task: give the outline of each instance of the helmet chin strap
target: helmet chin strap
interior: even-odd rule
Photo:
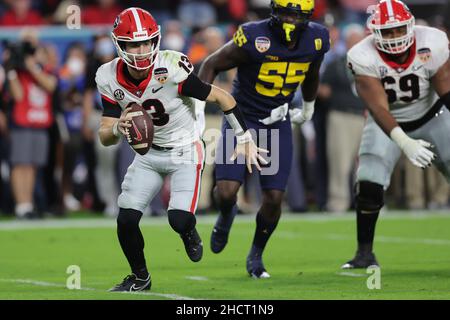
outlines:
[[[295,24],[283,23],[282,27],[285,32],[286,38],[287,41],[290,42],[292,41],[291,34],[296,28]]]

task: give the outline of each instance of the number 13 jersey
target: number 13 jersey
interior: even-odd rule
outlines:
[[[388,99],[390,112],[398,122],[409,122],[422,118],[439,98],[432,86],[431,79],[442,65],[449,59],[449,43],[446,34],[438,29],[416,25],[414,29],[415,40],[410,49],[409,57],[404,64],[400,65],[390,61],[388,55],[377,50],[373,42],[373,35],[367,37],[352,48],[347,55],[348,66],[355,75],[369,76],[380,79],[385,89]]]
[[[147,78],[137,85],[131,82],[127,76],[126,65],[119,57],[101,66],[97,71],[95,80],[102,98],[124,110],[129,104],[134,102],[144,107],[153,119],[154,129],[154,135],[153,144],[164,147],[177,147],[190,144],[198,140],[199,136],[195,126],[195,122],[192,98],[181,95],[181,86],[193,70],[193,67],[186,56],[176,51],[165,50],[159,52],[157,59]]]

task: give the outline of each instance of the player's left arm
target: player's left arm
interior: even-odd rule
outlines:
[[[325,54],[329,51],[331,43],[329,33],[327,29],[323,28],[315,35],[314,43],[316,54],[309,68],[301,85],[303,100],[303,105],[301,110],[297,109],[290,110],[290,115],[292,123],[302,124],[307,121],[311,120],[314,112],[314,106],[318,91],[321,65]]]
[[[301,86],[302,93],[304,101],[309,102],[315,101],[319,85],[319,71],[323,60],[323,56],[321,58],[313,62],[310,67]]]
[[[290,110],[291,121],[298,124],[302,124],[307,121],[311,120],[314,112],[314,106],[317,95],[319,84],[319,71],[323,60],[323,56],[311,63],[311,64],[309,69],[301,86],[302,93],[303,99],[303,106],[301,110],[297,109]]]
[[[237,146],[232,159],[233,160],[240,154],[245,154],[247,165],[249,172],[252,172],[251,168],[251,164],[255,164],[259,171],[261,169],[257,160],[265,164],[268,162],[258,153],[267,153],[268,151],[257,147],[253,140],[251,135],[245,123],[243,115],[238,107],[234,98],[227,92],[220,88],[208,83],[201,81],[195,74],[191,73],[185,81],[180,86],[180,93],[185,96],[195,98],[201,101],[206,101],[218,104],[224,113],[227,120],[234,131],[237,141]]]
[[[431,79],[433,85],[442,102],[450,109],[450,60],[447,60],[438,70],[434,76]]]

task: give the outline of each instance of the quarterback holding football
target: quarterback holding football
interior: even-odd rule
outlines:
[[[119,213],[117,220],[117,232],[121,247],[130,265],[132,273],[110,291],[134,291],[149,290],[151,286],[151,278],[147,269],[144,253],[144,240],[139,227],[139,222],[146,206],[160,190],[165,176],[170,176],[171,192],[168,213],[168,219],[171,226],[182,237],[188,257],[196,263],[202,256],[202,242],[195,228],[196,222],[195,213],[198,201],[202,169],[204,164],[204,146],[196,129],[192,97],[204,101],[216,102],[223,110],[238,139],[234,156],[243,155],[248,165],[254,164],[259,167],[258,161],[266,163],[259,153],[266,150],[257,148],[247,130],[245,123],[233,97],[224,91],[210,84],[202,82],[192,73],[193,67],[188,58],[181,53],[173,51],[158,51],[161,38],[160,28],[150,13],[140,8],[129,8],[120,13],[114,24],[112,38],[119,57],[99,67],[95,79],[101,96],[104,110],[99,131],[100,140],[105,146],[118,143],[121,136],[125,136],[130,144],[137,153],[133,162],[128,169],[122,185],[122,191],[118,199]],[[151,121],[147,118],[147,114],[151,116]]]
[[[356,198],[358,249],[354,258],[343,265],[342,268],[365,268],[378,263],[373,252],[373,243],[376,222],[380,211],[384,204],[384,191],[389,185],[393,169],[402,152],[417,167],[424,168],[434,164],[450,183],[450,150],[449,146],[450,130],[450,77],[449,42],[446,34],[438,29],[415,25],[415,18],[405,4],[398,0],[384,0],[374,7],[366,25],[372,33],[348,52],[348,66],[354,75],[358,94],[362,98],[370,112],[364,129],[359,152],[359,165],[357,173]]]

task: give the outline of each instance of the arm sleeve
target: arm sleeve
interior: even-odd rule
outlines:
[[[250,28],[251,27],[246,24],[239,26],[235,33],[233,35],[233,42],[240,48],[241,48],[249,53],[252,52],[253,48],[252,46],[254,45],[250,35]]]
[[[101,96],[103,111],[102,115],[108,117],[120,118],[122,111],[121,107],[117,101],[111,96],[113,96],[111,92],[109,84],[105,80],[105,75],[102,76],[102,66],[96,71],[95,81],[97,85],[97,89]]]
[[[326,29],[325,28],[321,37],[322,45],[321,51],[320,49],[322,55],[324,55],[330,50],[331,42],[329,34],[329,31]]]
[[[374,69],[374,64],[370,63],[369,59],[365,58],[363,53],[354,50],[350,50],[347,55],[347,65],[348,67],[354,75],[370,76],[373,77],[378,78],[378,74],[375,67]]]
[[[112,101],[108,98],[104,96],[102,96],[102,102],[103,110],[102,115],[107,117],[120,118],[122,111],[121,107],[120,106],[117,102],[113,101]]]
[[[184,81],[193,73],[194,69],[194,67],[187,56],[181,53],[175,52],[173,52],[175,56],[171,57],[173,67],[174,67],[173,81],[176,83],[180,83]]]
[[[211,91],[211,84],[206,83],[200,80],[195,74],[191,73],[185,81],[179,83],[178,90],[179,94],[186,96],[195,98],[205,102]]]
[[[429,69],[431,77],[435,75],[438,71],[447,61],[450,57],[449,42],[447,35],[441,31],[437,31],[435,35],[433,33],[433,45],[430,62],[429,60],[426,67]]]
[[[117,103],[113,97],[115,97],[114,96],[106,79],[107,77],[103,74],[102,69],[103,66],[98,69],[96,73],[95,80],[97,87],[98,92],[99,92],[103,99],[104,97],[112,102],[116,102]]]

